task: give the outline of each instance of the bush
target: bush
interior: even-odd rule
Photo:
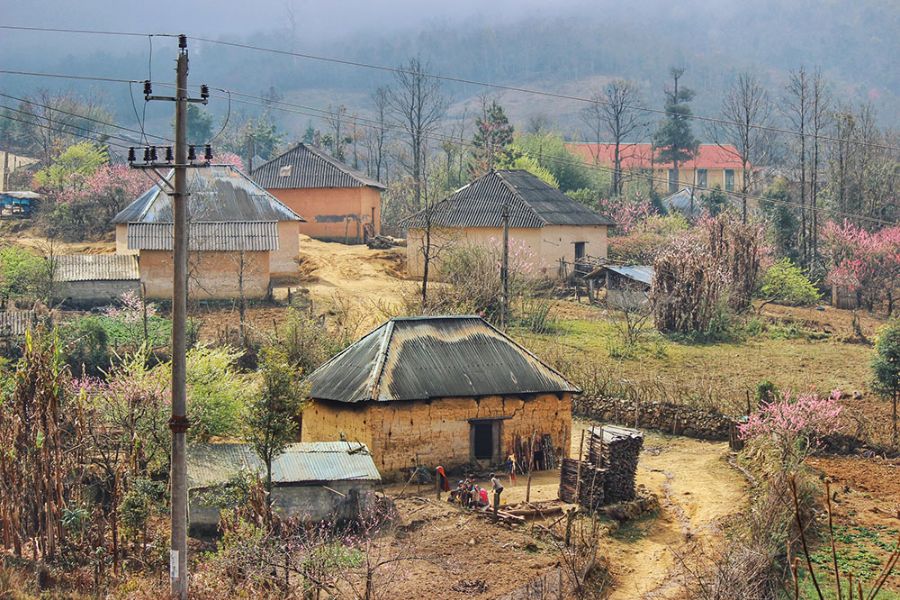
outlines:
[[[0,248],[0,298],[4,303],[12,299],[21,299],[32,302],[36,300],[43,300],[47,298],[50,287],[50,273],[47,262],[41,257],[21,248],[13,247]]]
[[[191,423],[190,433],[194,441],[207,441],[212,437],[227,437],[236,435],[240,432],[242,419],[247,398],[252,391],[247,384],[246,378],[237,372],[235,365],[241,353],[228,347],[212,348],[200,346],[187,351],[187,370],[186,374],[189,400],[189,416]]]
[[[103,322],[103,317],[90,316],[62,325],[59,330],[66,361],[72,373],[76,376],[85,375],[93,377],[102,377],[112,364],[113,356],[109,349],[109,336]]]
[[[815,287],[803,273],[801,269],[795,265],[787,258],[783,258],[772,265],[765,273],[760,291],[761,297],[769,301],[792,306],[807,306],[817,303],[821,297],[818,291]]]

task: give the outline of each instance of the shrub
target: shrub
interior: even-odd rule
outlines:
[[[192,425],[189,431],[195,441],[207,441],[212,437],[227,437],[236,435],[240,432],[241,420],[247,398],[252,390],[248,390],[246,378],[237,372],[235,365],[241,353],[228,347],[211,348],[203,346],[190,349],[186,355],[187,367],[186,373],[189,401],[189,417]]]
[[[806,306],[814,304],[819,301],[821,296],[816,288],[803,273],[801,269],[795,265],[787,258],[783,258],[771,266],[765,273],[760,291],[760,295],[768,301],[794,306]]]
[[[42,300],[47,298],[50,286],[50,273],[47,262],[41,257],[21,248],[15,247],[7,247],[0,250],[0,298],[4,303],[12,299],[21,299],[29,301]]]
[[[898,443],[897,418],[897,404],[900,393],[900,321],[894,321],[880,332],[876,345],[876,355],[872,363],[872,368],[874,376],[874,390],[883,397],[892,399],[892,429],[891,442],[895,447]]]
[[[62,325],[59,330],[66,361],[72,373],[76,375],[85,375],[93,377],[102,377],[112,364],[113,356],[109,349],[109,336],[103,322],[103,318],[95,316],[89,316]]]

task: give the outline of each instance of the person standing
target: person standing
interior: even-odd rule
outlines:
[[[510,485],[514,485],[516,482],[516,472],[517,466],[516,459],[514,454],[510,454],[507,459],[506,466],[510,481]]]
[[[495,474],[491,472],[490,476],[490,480],[493,492],[493,511],[496,518],[497,512],[498,514],[500,500],[500,496],[504,488],[502,484]]]
[[[436,468],[436,484],[437,500],[441,500],[441,491],[450,492],[450,485],[444,469],[441,465]]]

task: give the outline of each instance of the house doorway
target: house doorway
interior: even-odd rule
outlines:
[[[470,456],[473,461],[485,461],[496,463],[500,461],[500,429],[502,421],[497,419],[481,419],[470,421]]]
[[[580,263],[585,258],[586,252],[586,242],[574,242],[575,256],[575,264]]]

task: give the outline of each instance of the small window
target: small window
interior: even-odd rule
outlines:
[[[669,193],[674,193],[678,191],[678,181],[675,169],[668,169],[668,183]]]
[[[708,173],[706,169],[698,169],[697,172],[696,183],[697,187],[702,188],[706,188],[708,185]]]
[[[735,183],[735,174],[734,170],[730,169],[726,169],[724,173],[725,183],[725,191],[734,191]]]
[[[279,168],[279,176],[282,177],[287,177],[291,176],[292,172],[292,165],[286,165]]]

